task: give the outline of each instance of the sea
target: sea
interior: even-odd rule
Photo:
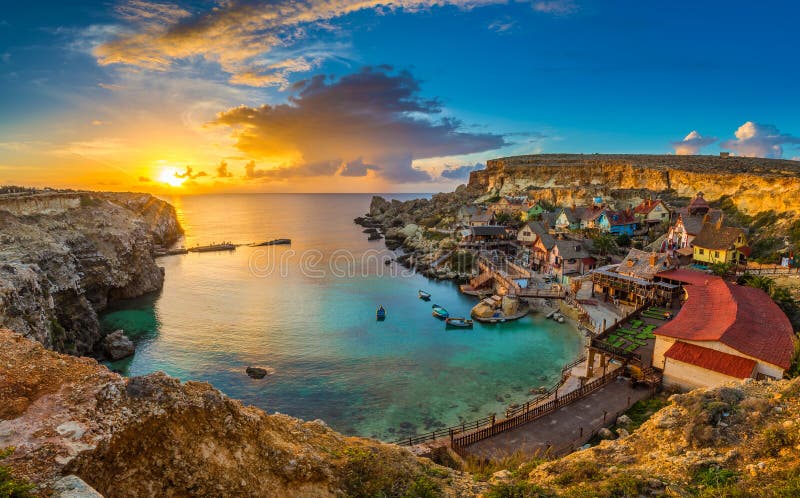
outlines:
[[[580,355],[582,340],[575,328],[532,314],[516,322],[488,325],[476,323],[472,330],[450,330],[430,313],[432,304],[444,306],[452,316],[468,316],[477,299],[461,294],[453,282],[430,280],[391,261],[397,255],[386,249],[383,241],[370,241],[353,219],[368,212],[371,194],[242,194],[163,197],[175,207],[185,232],[185,247],[229,241],[239,245],[235,251],[168,256],[157,260],[167,274],[161,292],[114,304],[101,318],[105,330],[123,329],[137,344],[135,356],[108,365],[130,377],[161,371],[183,380],[206,381],[226,394],[271,413],[278,412],[308,420],[320,419],[344,434],[392,441],[494,414],[502,416],[507,405],[526,401],[532,388],[551,385],[559,379],[561,366]],[[262,379],[251,379],[244,371],[250,365],[266,366],[274,373]],[[291,246],[248,247],[255,243],[280,238],[291,238]],[[380,304],[387,310],[387,319],[377,322],[375,311]],[[388,198],[405,200],[426,195],[381,194]],[[433,294],[430,303],[417,298],[419,288]]]

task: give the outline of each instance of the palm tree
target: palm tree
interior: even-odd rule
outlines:
[[[594,250],[603,256],[607,256],[608,253],[615,250],[617,248],[617,244],[615,238],[609,234],[601,234],[593,239],[593,244]]]
[[[746,274],[739,278],[739,283],[751,287],[757,288],[762,290],[772,297],[775,290],[775,283],[773,279],[763,275]]]

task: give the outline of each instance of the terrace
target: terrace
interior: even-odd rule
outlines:
[[[654,330],[677,315],[679,308],[666,308],[654,306],[648,306],[631,315],[625,320],[609,328],[604,332],[592,340],[592,348],[603,354],[609,354],[613,357],[618,357],[628,361],[639,362],[642,368],[648,368],[652,363],[652,359],[655,342]]]

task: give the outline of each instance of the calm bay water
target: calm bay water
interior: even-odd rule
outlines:
[[[186,232],[186,246],[229,240],[237,244],[291,237],[293,245],[264,248],[239,247],[235,252],[191,254],[159,259],[167,274],[164,288],[159,294],[125,302],[102,317],[105,329],[123,328],[137,343],[136,356],[110,365],[129,375],[141,375],[160,370],[184,380],[201,380],[246,403],[310,420],[320,418],[342,433],[391,440],[495,413],[501,414],[507,404],[527,399],[529,388],[552,384],[559,376],[561,366],[578,355],[582,339],[572,328],[533,314],[517,322],[487,326],[476,323],[474,330],[445,330],[444,323],[431,316],[431,302],[446,307],[453,316],[467,316],[476,299],[461,295],[452,283],[431,281],[395,265],[383,266],[382,259],[392,255],[381,241],[369,241],[352,219],[368,211],[370,195],[265,195],[188,196],[165,199],[175,205]],[[275,374],[261,380],[252,380],[243,373],[247,365],[264,365],[275,369]],[[385,305],[389,317],[382,323],[374,319],[377,304]],[[417,298],[417,289],[426,289],[434,295],[430,304]],[[393,196],[401,199],[419,196]]]

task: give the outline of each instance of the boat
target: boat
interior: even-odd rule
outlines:
[[[459,317],[457,318],[446,318],[445,320],[447,328],[473,328],[473,320]]]
[[[188,252],[203,252],[226,251],[236,250],[236,245],[231,243],[223,243],[221,244],[214,244],[203,246],[198,246],[188,249]]]
[[[449,317],[449,313],[446,309],[442,307],[437,304],[433,304],[432,307],[432,315],[437,318],[443,319],[447,319]]]
[[[384,307],[383,306],[379,306],[376,312],[376,319],[379,321],[383,321],[386,317],[386,311]]]
[[[291,245],[291,239],[275,239],[273,240],[264,242],[252,245],[254,246],[252,247],[268,246],[275,245]]]
[[[423,300],[428,301],[431,299],[431,294],[427,292],[422,290],[418,290],[418,297]]]

